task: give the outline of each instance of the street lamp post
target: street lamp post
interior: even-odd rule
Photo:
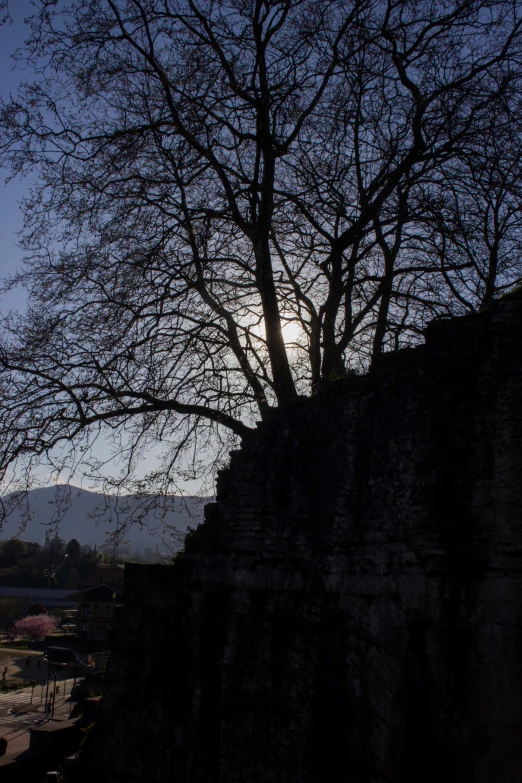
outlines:
[[[48,697],[49,693],[49,687],[50,675],[51,667],[49,662],[48,666],[47,679],[46,689],[45,702],[45,714],[48,715],[49,711],[48,707],[49,703]]]
[[[73,673],[73,684],[70,693],[70,704],[69,717],[71,716],[72,708],[72,704],[73,700],[72,699],[72,695],[75,691],[76,681],[76,668],[74,668]]]
[[[51,718],[55,717],[54,716],[55,707],[56,689],[56,684],[57,680],[56,675],[56,668],[54,668],[53,673],[54,684],[54,688],[52,700],[52,707]]]

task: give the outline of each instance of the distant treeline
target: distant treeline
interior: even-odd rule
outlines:
[[[7,587],[21,587],[75,589],[80,582],[94,575],[101,563],[111,562],[110,556],[101,552],[90,546],[80,544],[75,538],[67,542],[55,535],[47,537],[42,547],[16,538],[12,538],[0,544],[0,585]]]

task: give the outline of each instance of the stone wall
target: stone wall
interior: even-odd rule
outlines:
[[[384,356],[368,376],[338,381],[285,410],[273,411],[231,456],[230,468],[217,477],[217,502],[206,508],[206,519],[174,567],[128,565],[124,608],[118,610],[100,724],[86,745],[83,762],[100,783],[324,783],[331,780],[358,783],[521,783],[522,763],[522,301],[500,301],[486,313],[430,325],[423,347]]]

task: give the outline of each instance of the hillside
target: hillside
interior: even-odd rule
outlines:
[[[148,507],[140,522],[134,521],[123,535],[120,551],[144,550],[148,548],[174,550],[179,549],[182,536],[188,525],[194,526],[201,521],[204,505],[210,498],[172,496],[162,509],[149,510],[155,498],[151,497],[128,496],[118,499],[74,487],[66,488],[61,486],[36,489],[29,492],[26,505],[15,510],[3,523],[0,530],[0,541],[17,535],[27,541],[43,542],[47,531],[56,532],[67,541],[74,537],[81,543],[101,548],[126,519],[141,517],[140,510]],[[30,508],[30,518],[21,532],[26,507]]]

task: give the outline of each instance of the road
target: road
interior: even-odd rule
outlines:
[[[47,680],[45,685],[37,685],[31,695],[31,688],[26,687],[22,690],[0,693],[0,735],[4,736],[8,741],[13,739],[14,737],[47,720],[45,713],[45,704],[46,696],[50,698],[54,690],[54,680],[52,676],[47,690]],[[71,676],[64,680],[64,674],[60,672],[57,676],[57,684],[60,688],[55,697],[55,712],[65,713],[70,705],[68,699],[75,679]]]
[[[33,704],[29,704],[31,695],[30,689],[13,693],[0,694],[0,733],[10,742],[18,736],[33,727],[39,725],[47,719],[44,713],[43,706],[39,711],[39,699],[33,699]]]

